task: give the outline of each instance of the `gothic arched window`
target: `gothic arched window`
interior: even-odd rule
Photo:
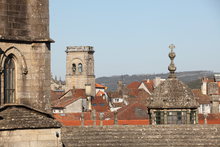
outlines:
[[[78,64],[78,69],[79,73],[83,72],[83,67],[81,63]]]
[[[74,74],[76,71],[76,65],[74,64],[72,64],[72,70]]]
[[[10,54],[5,61],[4,68],[4,103],[13,103],[15,100],[15,64],[12,56]]]

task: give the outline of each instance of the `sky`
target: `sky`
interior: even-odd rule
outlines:
[[[66,55],[65,51],[67,46],[93,46],[95,51],[95,73],[96,77],[127,74],[131,75],[136,74],[143,74],[166,73],[168,72],[167,68],[170,62],[168,54],[171,50],[167,47],[173,43],[176,47],[174,50],[176,53],[175,63],[177,67],[177,72],[184,71],[207,70],[216,72],[220,72],[220,0],[50,0],[50,36],[56,42],[51,45],[52,69],[52,74],[65,80],[66,64]]]

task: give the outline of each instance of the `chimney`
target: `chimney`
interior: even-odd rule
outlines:
[[[207,95],[207,90],[208,92],[207,88],[207,84],[208,78],[204,77],[202,79],[202,83],[201,90],[202,94]]]
[[[92,96],[92,93],[91,84],[85,84],[85,88],[86,96]]]

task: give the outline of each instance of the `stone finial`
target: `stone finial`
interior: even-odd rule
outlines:
[[[175,52],[173,50],[175,47],[176,46],[172,44],[168,47],[172,50],[171,51],[169,54],[169,58],[171,59],[171,62],[169,66],[168,67],[169,72],[170,70],[170,74],[168,78],[176,78],[176,77],[175,73],[176,69],[174,62],[174,59],[176,56]]]

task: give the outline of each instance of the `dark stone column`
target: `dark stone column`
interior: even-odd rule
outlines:
[[[167,110],[164,110],[164,124],[167,124]]]

